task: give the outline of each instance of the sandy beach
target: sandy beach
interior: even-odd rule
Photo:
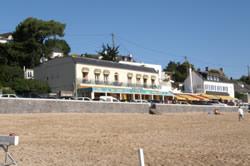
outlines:
[[[138,156],[138,149],[143,147],[145,156],[145,165],[150,166],[185,165],[211,165],[215,166],[230,165],[249,165],[250,161],[250,115],[246,114],[245,119],[239,123],[237,113],[225,113],[217,116],[204,113],[171,113],[160,115],[138,114],[125,114],[74,113],[58,113],[42,114],[39,113],[35,114],[0,114],[0,134],[3,135],[13,132],[20,136],[20,144],[15,147],[11,146],[10,151],[18,162],[20,166],[74,166],[78,165],[89,166],[135,166],[139,165]],[[3,154],[1,151],[1,160]]]

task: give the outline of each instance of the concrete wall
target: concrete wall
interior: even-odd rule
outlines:
[[[71,101],[58,100],[54,99],[9,99],[0,98],[0,113],[34,113],[65,112],[76,112],[109,113],[148,113],[149,109],[149,104],[125,103],[115,103],[93,102]],[[155,109],[159,112],[195,112],[193,111],[206,112],[211,111],[216,107],[206,106],[201,106],[179,105],[168,105],[158,104]],[[217,107],[221,111],[237,111],[237,107]]]

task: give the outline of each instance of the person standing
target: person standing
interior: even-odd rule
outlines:
[[[239,121],[242,120],[243,120],[244,116],[244,112],[242,108],[240,106],[238,110],[239,116]]]

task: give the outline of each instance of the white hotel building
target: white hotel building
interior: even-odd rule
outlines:
[[[62,90],[67,91],[73,91],[76,96],[82,96],[91,97],[92,99],[97,98],[104,95],[113,96],[121,100],[131,100],[136,99],[157,100],[166,101],[171,98],[172,98],[172,94],[168,91],[162,91],[160,88],[159,76],[158,72],[153,68],[142,66],[138,66],[118,63],[116,62],[107,61],[82,57],[72,57],[68,57],[60,58],[53,59],[44,63],[40,65],[34,69],[34,77],[38,80],[47,81],[52,91],[57,93]]]

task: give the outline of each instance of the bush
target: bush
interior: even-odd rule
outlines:
[[[48,84],[40,81],[34,80],[17,79],[16,79],[12,86],[15,91],[19,94],[30,93],[37,93],[39,94],[46,93],[50,92],[50,88],[49,88]]]
[[[15,91],[9,87],[6,87],[2,89],[2,94],[15,94]]]

